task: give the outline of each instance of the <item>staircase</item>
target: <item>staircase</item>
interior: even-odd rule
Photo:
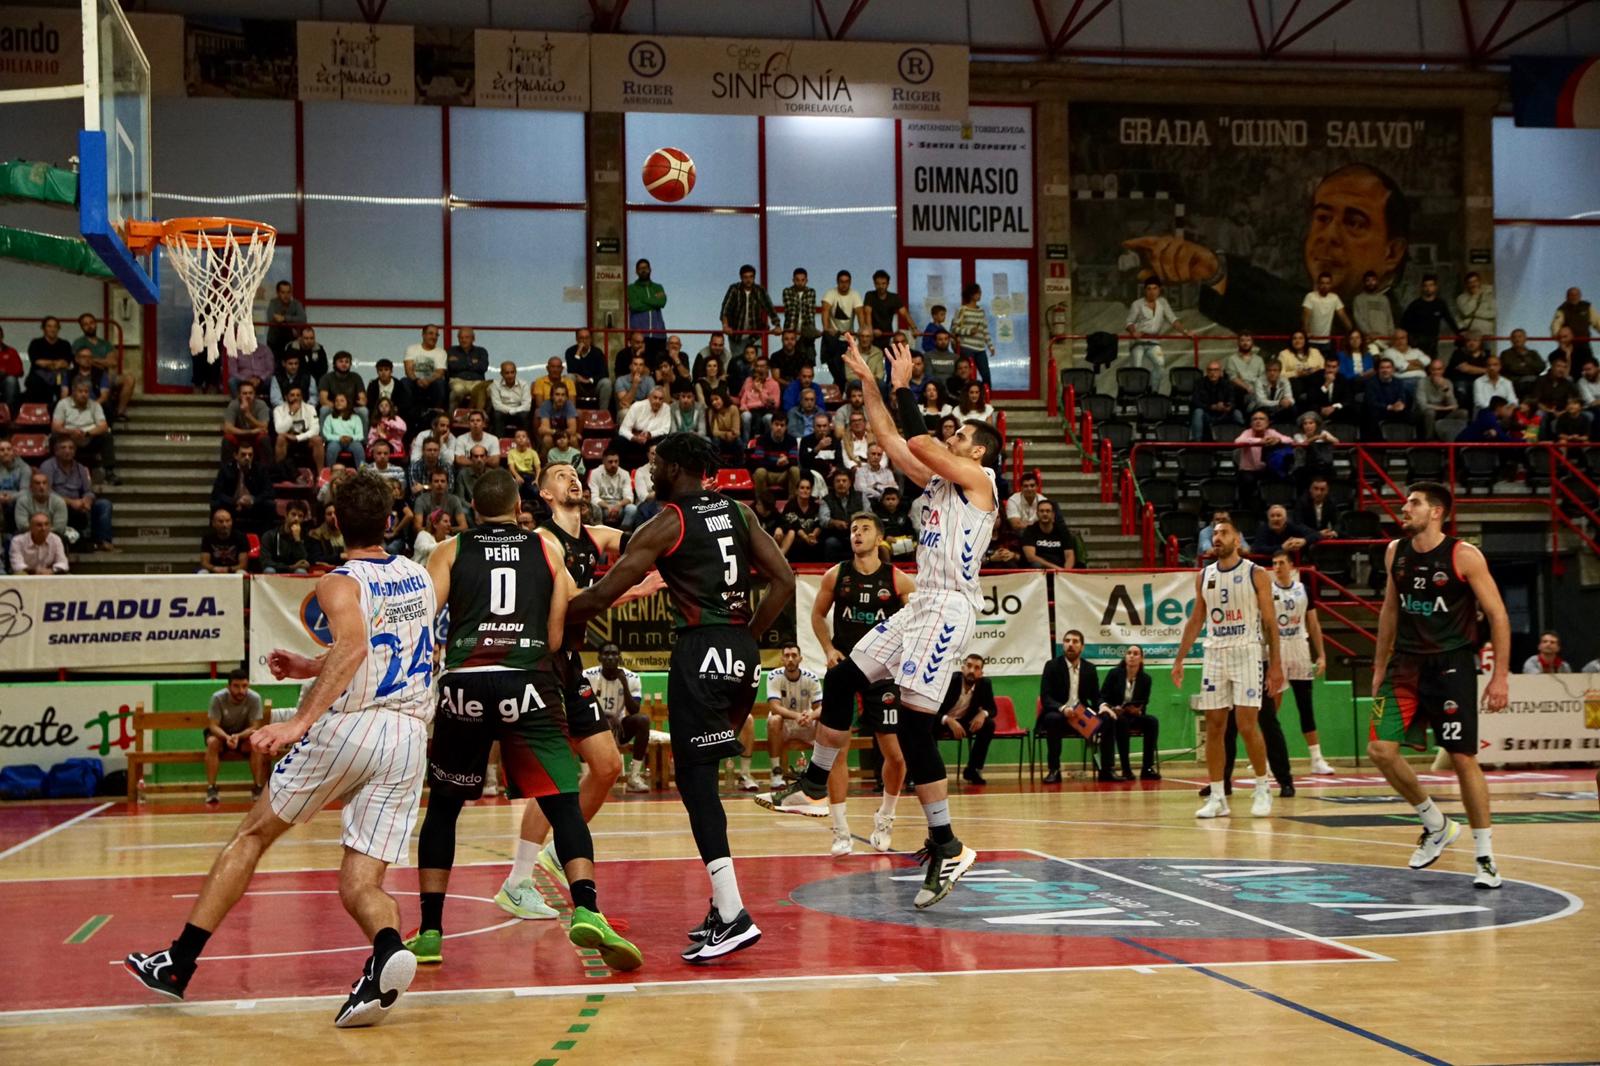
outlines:
[[[113,503],[113,528],[120,553],[76,554],[70,559],[74,574],[147,573],[191,573],[199,568],[199,541],[209,525],[209,493],[220,462],[220,428],[226,397],[176,394],[138,396],[128,412],[130,422],[115,429],[121,486],[102,486],[102,494]]]

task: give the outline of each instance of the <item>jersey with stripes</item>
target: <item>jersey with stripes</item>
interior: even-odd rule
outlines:
[[[1286,587],[1273,580],[1272,591],[1276,618],[1280,639],[1286,641],[1304,641],[1308,639],[1306,619],[1310,603],[1309,595],[1304,584],[1297,579]]]
[[[330,710],[338,713],[380,709],[409,715],[426,721],[431,718],[434,704],[431,688],[434,644],[432,630],[436,609],[435,589],[425,568],[405,556],[391,556],[386,559],[351,559],[331,572],[354,579],[360,588],[360,606],[368,625],[367,651],[345,691],[332,704]]]
[[[977,611],[981,606],[978,588],[978,574],[994,528],[998,510],[982,511],[971,502],[959,485],[935,475],[928,481],[920,501],[921,513],[920,534],[916,557],[918,590],[924,592],[954,592],[964,595]],[[992,470],[984,468],[993,489],[995,476]]]
[[[1206,616],[1205,650],[1209,651],[1237,647],[1260,646],[1263,640],[1262,620],[1254,579],[1257,564],[1241,559],[1232,569],[1222,570],[1217,563],[1208,564],[1203,571],[1202,592]]]
[[[817,674],[802,667],[797,678],[790,679],[785,669],[780,667],[770,671],[767,678],[767,697],[769,701],[775,699],[788,710],[805,712],[821,700],[821,680]]]

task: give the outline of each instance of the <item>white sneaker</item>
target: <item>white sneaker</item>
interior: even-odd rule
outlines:
[[[1212,795],[1208,797],[1200,809],[1196,813],[1194,817],[1204,819],[1211,819],[1230,816],[1231,812],[1225,796],[1213,791]]]
[[[1338,772],[1324,759],[1319,759],[1314,762],[1310,771],[1316,775],[1332,775]]]
[[[1253,792],[1251,811],[1253,817],[1270,816],[1273,802],[1270,783],[1263,778],[1256,782]]]
[[[887,816],[880,813],[874,813],[874,827],[869,839],[870,845],[879,852],[889,852],[892,848],[892,834],[894,818],[891,814]]]
[[[824,797],[813,799],[806,795],[800,781],[785,788],[768,793],[759,794],[753,798],[758,806],[780,813],[795,814],[819,818],[829,817],[829,810]]]
[[[853,838],[848,830],[833,829],[833,842],[830,848],[830,854],[834,857],[842,857],[852,854],[853,848]]]
[[[1422,869],[1433,864],[1447,847],[1461,835],[1461,824],[1447,817],[1445,826],[1437,832],[1430,832],[1426,827],[1422,829],[1418,844],[1408,864],[1411,869]]]
[[[542,895],[531,878],[526,878],[514,885],[508,881],[504,883],[494,898],[495,904],[508,914],[526,920],[553,919],[559,917],[559,913],[544,902]]]
[[[557,881],[563,888],[570,888],[569,883],[563,866],[554,853],[553,841],[540,849],[537,858],[538,863],[546,869]]]
[[[760,787],[751,775],[747,773],[740,773],[738,776],[738,788],[743,791],[752,793],[760,791]]]
[[[1502,886],[1502,879],[1491,856],[1478,856],[1476,860],[1477,872],[1474,878],[1474,887],[1481,889],[1496,889]]]
[[[626,777],[626,791],[632,793],[643,793],[651,791],[649,784],[645,781],[640,770],[636,768]]]
[[[781,774],[773,773],[769,778],[769,789],[774,792],[781,789],[787,784],[786,780]]]

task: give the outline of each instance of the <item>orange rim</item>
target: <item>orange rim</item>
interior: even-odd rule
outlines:
[[[131,221],[126,224],[123,237],[130,250],[141,255],[167,240],[180,242],[192,248],[208,245],[214,248],[226,246],[230,240],[249,239],[250,234],[255,233],[270,239],[276,239],[275,227],[260,221],[226,217],[196,217],[175,218],[163,221]],[[233,233],[231,239],[228,234],[230,227]]]

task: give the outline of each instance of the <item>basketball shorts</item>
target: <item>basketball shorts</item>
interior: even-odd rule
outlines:
[[[1418,750],[1427,749],[1427,728],[1432,723],[1438,746],[1450,752],[1475,755],[1478,751],[1478,710],[1477,657],[1472,647],[1427,656],[1394,652],[1373,701],[1369,739],[1399,743]]]
[[[747,627],[714,625],[679,629],[669,665],[667,701],[669,729],[674,760],[680,763],[710,763],[743,754],[738,735],[751,713],[760,681],[760,653],[754,636]]]
[[[329,803],[343,801],[341,842],[351,849],[393,865],[405,859],[408,840],[416,823],[426,771],[427,729],[423,719],[382,709],[324,714],[278,762],[269,781],[269,802],[277,817],[292,824],[303,824]]]
[[[1203,654],[1201,686],[1197,708],[1201,710],[1231,709],[1237,707],[1260,707],[1263,702],[1265,666],[1261,659],[1262,651],[1256,644],[1215,649],[1206,648]]]
[[[1315,670],[1308,638],[1304,636],[1293,638],[1284,638],[1280,640],[1280,652],[1285,682],[1314,680]]]
[[[438,704],[429,756],[429,782],[434,789],[469,801],[481,797],[491,747],[498,739],[506,777],[523,797],[535,798],[577,791],[579,763],[568,742],[567,724],[559,678],[553,670],[469,670],[446,672],[440,680]]]
[[[958,671],[976,627],[976,611],[966,596],[955,592],[918,590],[910,598],[904,608],[866,632],[852,649],[851,656],[871,683],[889,679],[898,683],[902,702],[932,713],[940,706],[954,676]]]
[[[858,721],[858,734],[864,736],[887,734],[897,734],[900,711],[896,690],[891,682],[871,685],[860,697],[861,711]]]
[[[602,714],[589,682],[583,675],[582,659],[574,652],[570,657],[563,653],[562,660],[558,665],[558,673],[561,677],[568,735],[574,742],[612,729],[611,725]]]

